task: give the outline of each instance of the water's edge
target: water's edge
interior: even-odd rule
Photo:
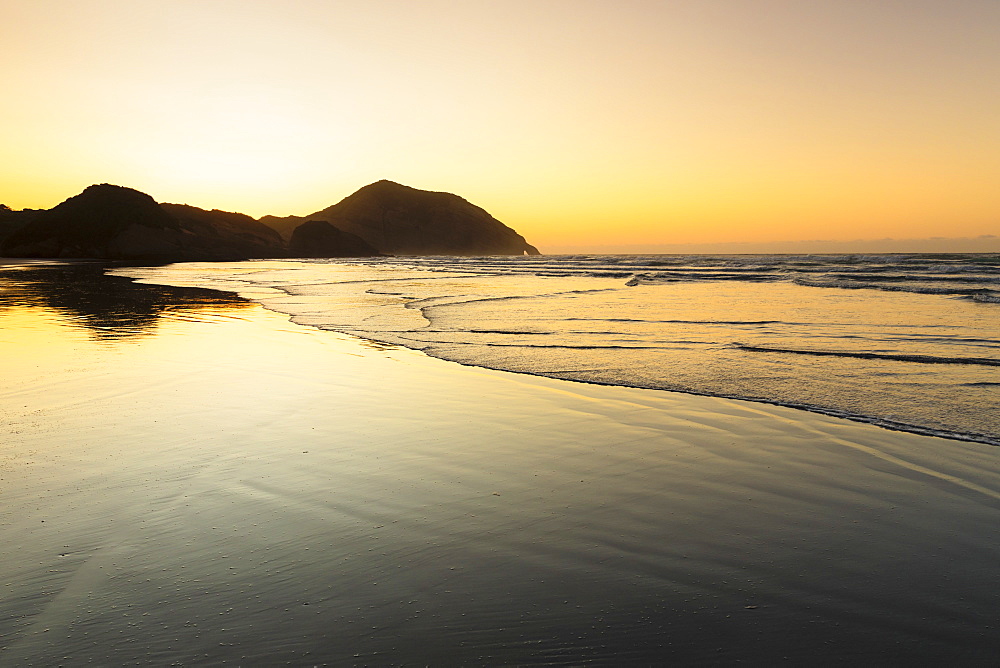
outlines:
[[[789,408],[870,425],[886,430],[995,446],[1000,446],[1000,439],[985,434],[938,429],[803,403],[787,402],[723,393],[703,392],[685,389],[656,387],[635,383],[614,383],[583,379],[470,362],[455,360],[428,350],[396,341],[361,335],[355,331],[327,326],[315,325],[298,321],[295,315],[268,305],[266,301],[240,292],[213,287],[204,289],[249,300],[272,312],[286,316],[291,324],[317,330],[334,332],[360,340],[387,346],[404,348],[444,362],[454,363],[463,366],[544,378],[587,385],[630,388],[709,397]],[[147,278],[131,278],[135,282],[169,286],[173,284]]]

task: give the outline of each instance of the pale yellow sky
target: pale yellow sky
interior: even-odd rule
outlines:
[[[895,238],[1000,234],[1000,7],[996,0],[497,0],[308,1],[304,0],[0,0],[0,201],[16,208],[48,208],[97,181],[143,189],[156,199],[263,215],[305,214],[322,208],[382,177],[420,188],[454,192],[485,208],[540,247]]]

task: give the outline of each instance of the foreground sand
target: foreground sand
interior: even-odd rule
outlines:
[[[254,304],[236,303],[166,311],[135,333],[77,327],[66,313],[38,306],[0,310],[0,442],[0,665],[227,663],[249,665],[620,663],[844,662],[984,664],[1000,655],[995,616],[1000,604],[1000,450],[986,446],[905,434],[777,407],[645,390],[591,386],[465,367],[294,325]]]

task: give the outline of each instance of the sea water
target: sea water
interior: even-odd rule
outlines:
[[[376,342],[418,349],[433,356],[466,364],[577,381],[706,394],[792,406],[904,430],[1000,444],[1000,254],[939,255],[885,255],[647,255],[589,255],[518,257],[395,257],[360,260],[263,261],[234,264],[180,264],[159,268],[118,270],[123,274],[155,282],[225,289],[254,299],[304,325],[348,333]]]
[[[173,289],[101,274],[100,264],[26,264],[0,271],[0,338],[6,382],[0,396],[3,537],[0,546],[0,665],[120,664],[389,665],[681,665],[849,663],[991,665],[1000,651],[994,626],[1000,546],[998,449],[904,434],[773,406],[484,371],[424,358],[399,344],[489,364],[601,382],[700,383],[832,396],[851,383],[868,400],[859,416],[888,399],[885,390],[807,363],[908,364],[893,373],[919,398],[918,370],[989,369],[990,346],[962,341],[990,324],[955,326],[958,317],[993,317],[988,267],[956,294],[893,290],[802,287],[777,268],[772,279],[725,280],[712,259],[684,258],[690,277],[665,282],[653,257],[643,270],[611,270],[639,258],[547,258],[543,260],[386,259],[362,263],[271,261],[118,270],[157,282],[236,290],[304,322],[356,332],[361,340],[289,324],[284,317],[215,290]],[[965,366],[910,340],[923,331],[948,352],[943,333],[957,331],[955,346],[969,346]],[[801,352],[774,352],[782,340],[795,341]]]

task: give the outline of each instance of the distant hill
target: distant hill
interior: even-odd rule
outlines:
[[[9,257],[60,258],[87,258],[148,261],[235,260],[255,257],[272,257],[286,254],[280,235],[248,216],[214,210],[208,211],[185,205],[159,204],[150,196],[134,189],[108,184],[91,186],[51,209],[35,212],[30,221],[7,236],[0,247],[0,254]]]
[[[303,223],[294,228],[288,245],[290,253],[296,257],[320,258],[325,257],[359,257],[379,255],[377,250],[358,236],[341,230],[324,221],[313,220]]]
[[[158,262],[233,260],[292,257],[354,257],[384,254],[538,254],[537,250],[511,229],[457,195],[422,191],[384,180],[363,188],[337,204],[309,217],[263,218],[260,222],[244,214],[199,208],[182,204],[161,204],[145,193],[126,187],[108,184],[93,185],[49,210],[14,211],[0,204],[0,256],[28,258],[82,258]]]
[[[294,230],[305,222],[312,220],[312,216],[295,216],[279,217],[271,215],[266,215],[258,219],[259,222],[278,232],[281,237],[287,242],[291,240],[291,237]]]
[[[4,204],[0,204],[0,243],[9,236],[26,225],[37,215],[38,211],[34,210],[29,210],[17,211],[12,209]]]
[[[259,220],[289,239],[294,228],[306,221],[325,221],[340,230],[356,235],[383,253],[410,255],[538,255],[539,251],[515,231],[494,218],[483,209],[454,194],[421,190],[384,180],[366,186],[334,205],[308,216],[264,217]]]

